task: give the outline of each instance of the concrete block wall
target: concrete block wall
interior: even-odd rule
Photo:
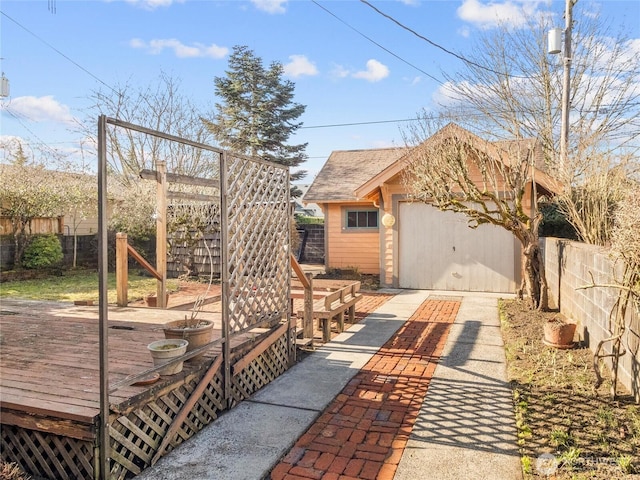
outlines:
[[[313,264],[324,264],[325,260],[325,232],[323,224],[303,224],[297,226],[301,236],[301,243],[305,230],[306,232],[306,240],[305,247],[300,259],[301,262]]]
[[[579,330],[590,349],[594,351],[600,341],[611,336],[613,318],[611,313],[615,306],[619,290],[611,287],[579,288],[589,285],[609,285],[618,283],[621,278],[624,266],[610,257],[607,249],[582,243],[553,238],[543,238],[541,241],[544,252],[546,273],[550,291],[550,298],[564,315],[579,322]],[[629,328],[623,336],[623,345],[627,352],[620,360],[618,374],[621,382],[640,402],[640,313],[632,303],[627,309],[627,324]],[[606,353],[611,353],[611,342],[607,342],[603,348]],[[607,358],[607,364],[611,367],[611,361]]]

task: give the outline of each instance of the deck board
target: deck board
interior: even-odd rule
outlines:
[[[21,309],[14,306],[0,311],[0,330],[2,337],[0,352],[0,409],[37,415],[93,425],[100,409],[99,358],[99,322],[97,318],[97,309],[72,309],[68,307],[32,308],[28,305]],[[110,386],[130,375],[137,374],[153,367],[153,361],[146,347],[152,341],[163,339],[162,323],[163,312],[156,310],[128,308],[115,315],[120,320],[109,320],[109,381]],[[117,405],[144,394],[152,386],[126,386],[110,394],[110,403]],[[218,319],[214,335],[220,335],[220,314],[207,313],[207,319]],[[125,317],[142,320],[137,322],[121,320]],[[167,321],[175,319],[175,314],[167,313]],[[171,377],[161,377],[165,380],[171,381]],[[190,367],[185,363],[187,373]]]

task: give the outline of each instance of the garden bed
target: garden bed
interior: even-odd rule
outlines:
[[[633,397],[621,386],[617,386],[618,397],[615,401],[610,398],[611,382],[606,382],[595,390],[596,377],[593,368],[593,355],[590,349],[578,345],[572,349],[561,350],[543,344],[543,324],[557,313],[529,311],[523,301],[501,301],[501,319],[509,379],[513,387],[514,405],[518,430],[518,441],[525,478],[547,478],[542,471],[546,466],[554,471],[556,479],[589,479],[640,478],[640,475],[628,475],[640,468],[640,405],[635,404]],[[603,372],[606,379],[611,376]]]

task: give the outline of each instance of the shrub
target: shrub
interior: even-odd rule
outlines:
[[[23,266],[28,269],[39,269],[53,266],[61,262],[63,258],[63,253],[61,244],[57,236],[52,234],[34,236],[26,248],[23,257]]]
[[[578,234],[567,218],[560,205],[556,202],[544,202],[540,204],[539,209],[543,216],[543,220],[540,225],[539,230],[539,236],[550,237],[564,238],[572,240],[578,240]]]

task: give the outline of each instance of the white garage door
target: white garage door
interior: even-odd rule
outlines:
[[[491,225],[482,225],[474,230],[468,227],[466,216],[449,212],[443,212],[427,204],[419,203],[399,203],[399,284],[401,288],[488,292],[515,292],[515,245],[514,238],[507,230]]]

